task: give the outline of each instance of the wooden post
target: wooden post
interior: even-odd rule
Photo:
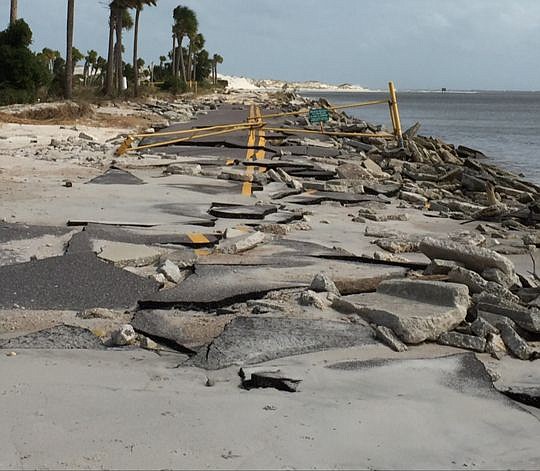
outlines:
[[[321,133],[324,134],[325,132],[323,122],[321,121],[320,123]]]
[[[391,115],[393,123],[394,130],[394,134],[400,146],[403,146],[403,140],[401,124],[398,105],[397,101],[397,97],[395,87],[392,81],[389,84],[390,99]]]

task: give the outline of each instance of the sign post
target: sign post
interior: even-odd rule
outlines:
[[[324,123],[329,121],[330,117],[328,109],[323,108],[319,108],[317,109],[313,109],[309,111],[308,119],[311,124],[315,124],[319,123],[321,128],[321,133],[325,134],[324,133]]]

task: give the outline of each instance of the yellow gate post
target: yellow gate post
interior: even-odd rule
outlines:
[[[389,104],[392,123],[394,130],[394,134],[398,142],[398,145],[403,146],[403,138],[400,117],[395,87],[392,81],[389,84],[390,100]]]

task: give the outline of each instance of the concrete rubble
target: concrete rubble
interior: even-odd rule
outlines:
[[[158,363],[174,357],[175,367],[198,374],[199,369],[218,372],[229,383],[248,389],[268,388],[304,394],[318,381],[305,370],[294,370],[310,354],[319,363],[340,354],[353,361],[327,373],[337,384],[359,368],[418,375],[411,362],[426,365],[452,374],[452,395],[473,386],[484,393],[514,407],[514,401],[538,407],[538,383],[500,386],[502,394],[489,388],[498,382],[485,373],[509,363],[525,368],[540,358],[540,278],[536,271],[540,241],[540,187],[494,165],[478,151],[421,135],[418,125],[404,135],[403,145],[374,136],[383,128],[332,110],[326,131],[363,133],[365,137],[307,134],[301,131],[320,132],[299,114],[269,120],[277,129],[249,147],[245,130],[137,151],[136,158],[111,154],[127,133],[103,136],[98,129],[64,130],[29,155],[19,150],[8,157],[27,162],[27,176],[10,175],[0,208],[0,346],[6,353],[29,349],[77,349],[115,354],[122,350],[153,355]],[[180,130],[246,120],[252,103],[263,109],[291,113],[323,104],[285,93],[285,98],[253,96],[237,103],[234,96],[171,103],[155,100],[133,105],[137,113],[147,113],[155,122],[154,130]],[[165,138],[155,131],[141,142],[158,144]],[[371,352],[371,365],[353,363],[365,351]],[[207,377],[208,393],[221,387],[221,380]],[[61,174],[47,174],[60,160],[65,167]],[[277,391],[238,391],[251,397]],[[229,372],[242,366],[241,381]],[[33,164],[42,181],[33,178]]]

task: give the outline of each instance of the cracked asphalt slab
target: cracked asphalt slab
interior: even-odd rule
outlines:
[[[157,291],[158,285],[149,279],[145,279],[101,261],[92,253],[83,252],[12,265],[0,267],[0,308],[11,309],[15,307],[26,309],[36,309],[79,310],[98,307],[105,308],[133,308],[139,299]]]

